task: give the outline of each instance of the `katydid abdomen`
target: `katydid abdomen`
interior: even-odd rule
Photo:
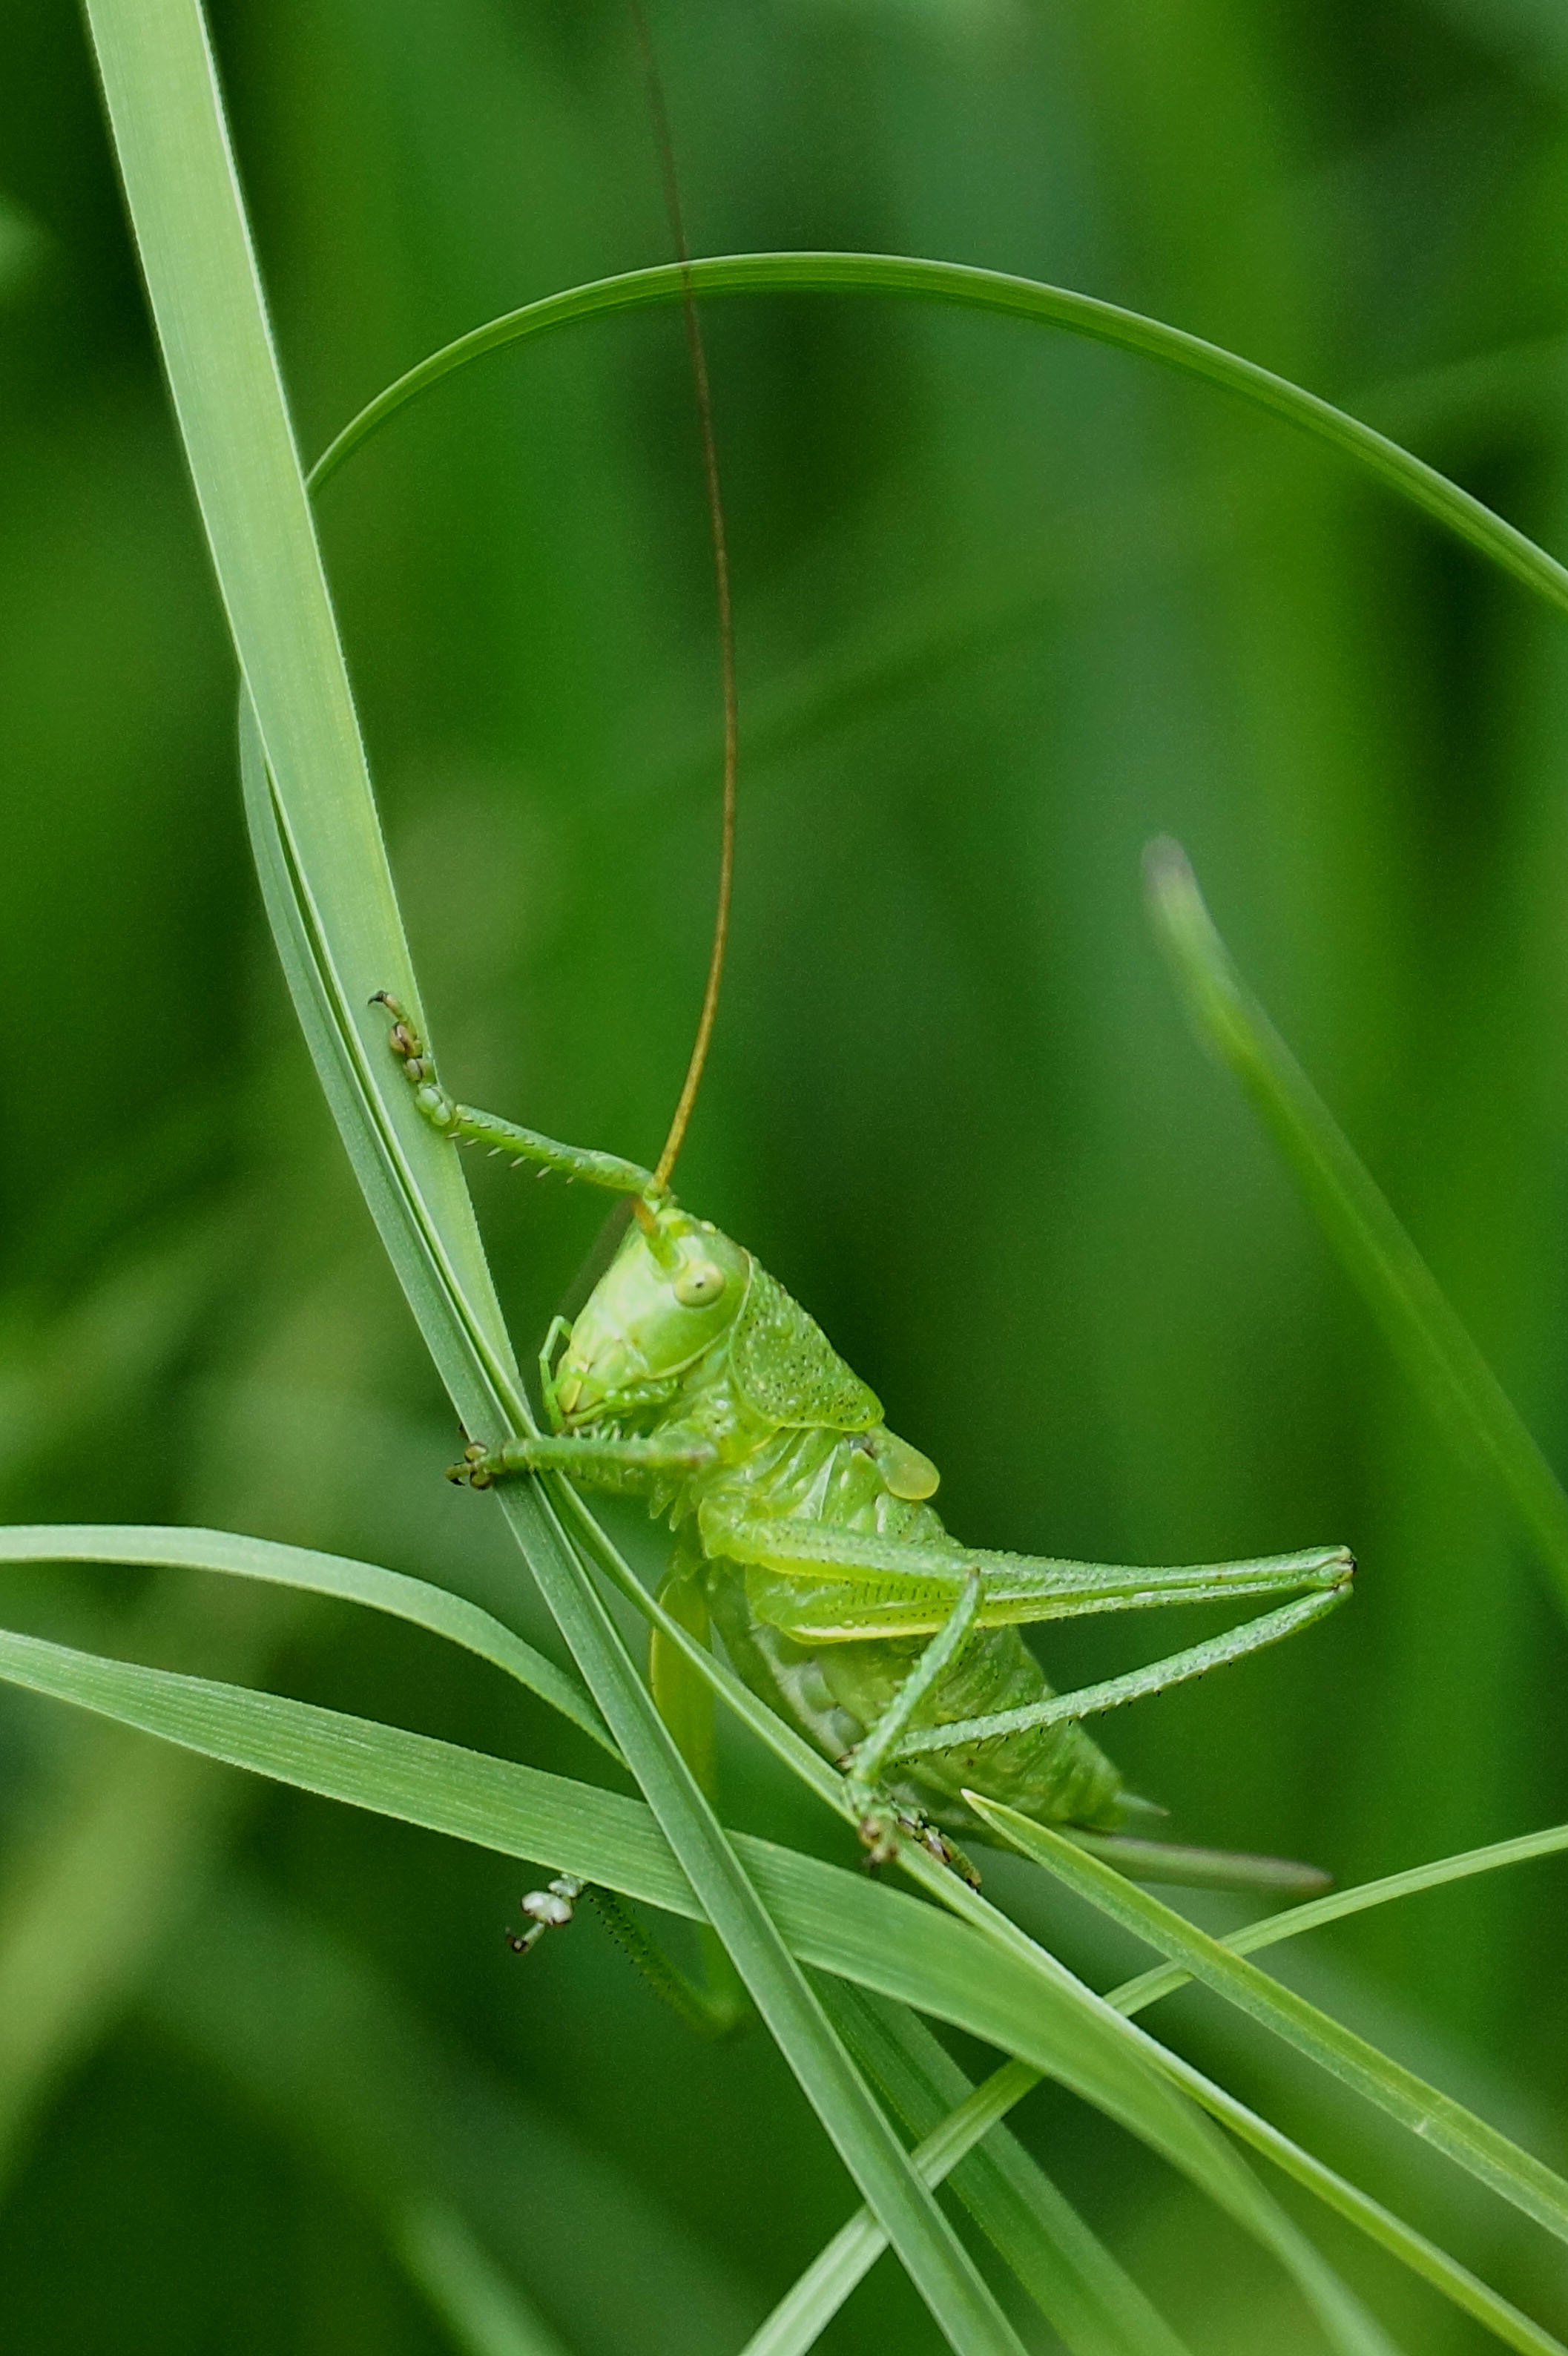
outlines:
[[[928,1634],[868,1637],[856,1629],[897,1607],[951,1606],[952,1592],[931,1582],[922,1599],[893,1574],[860,1580],[800,1580],[763,1565],[745,1566],[719,1555],[688,1561],[729,1655],[749,1684],[830,1757],[842,1760],[883,1716],[926,1648]],[[953,1829],[974,1828],[976,1821],[961,1796],[968,1787],[1039,1820],[1114,1831],[1126,1821],[1120,1772],[1079,1725],[1069,1720],[940,1751],[905,1763],[888,1778],[892,1795]],[[799,1435],[785,1453],[789,1478],[766,1482],[767,1505],[778,1517],[827,1534],[836,1530],[934,1548],[954,1544],[932,1505],[897,1496],[888,1489],[877,1453],[915,1454],[882,1427],[851,1438],[819,1430]],[[912,1730],[1040,1704],[1053,1693],[1038,1659],[1015,1626],[976,1627],[912,1715]],[[731,1502],[734,1472],[718,1473],[705,1502]],[[738,1467],[743,1502],[754,1515],[758,1490]],[[797,1631],[815,1618],[819,1632],[805,1642]]]

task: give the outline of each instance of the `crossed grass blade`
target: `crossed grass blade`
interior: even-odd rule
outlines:
[[[1237,1954],[1255,1952],[1342,1919],[1488,1872],[1568,1851],[1568,1826],[1559,1826],[1457,1854],[1339,1891],[1256,1922],[1229,1935],[1223,1944]],[[862,2210],[826,2246],[760,2329],[744,2356],[802,2356],[887,2246],[873,2216]],[[944,2179],[1041,2081],[1041,2072],[1013,2059],[972,2090],[915,2148],[914,2159],[933,2184]],[[1163,1965],[1112,1990],[1106,2001],[1129,2018],[1188,1984],[1189,1975],[1179,1965]],[[1559,2345],[1533,2324],[1528,2340],[1511,2336],[1508,2316],[1486,2316],[1473,2310],[1509,2344],[1547,2349]]]
[[[481,1812],[431,1813],[429,1762],[444,1755],[457,1777],[505,1771],[505,1763],[403,1734],[261,1695],[125,1665],[123,1676],[92,1656],[0,1635],[0,1672],[244,1767],[471,1839],[490,1840],[495,1828],[482,1804],[495,1783],[481,1781]],[[1065,2038],[1053,2031],[1045,2067],[1172,2160],[1294,2272],[1338,2347],[1369,2356],[1391,2344],[1221,2140],[1146,2074],[1149,2059],[1168,2069],[1163,2048],[1132,2051],[1096,1997],[986,1903],[963,1890],[960,1902],[976,1914],[971,1926],[994,1944],[1000,1930],[1011,1952],[991,2030],[995,2042],[1019,2041],[1017,1966],[1021,1960],[1033,1984],[1034,2010],[1069,2024]],[[16,1532],[13,1552],[22,1559],[54,1551],[71,1558],[175,1555],[184,1566],[266,1579],[385,1609],[480,1654],[538,1691],[535,1656],[514,1662],[505,1632],[428,1584],[339,1558],[216,1533],[64,1529],[55,1548],[48,1529]],[[906,1958],[897,1988],[906,2001],[973,2026],[962,2005],[953,2011],[952,1960],[938,1939],[934,1956]],[[1047,2204],[1036,2212],[1035,2267],[1074,2255],[1050,2248],[1059,2223]],[[737,1686],[741,1712],[787,1747],[799,1742],[762,1704]],[[334,1738],[354,1750],[379,1737],[380,1762],[323,1769]],[[814,1753],[804,1752],[805,1779],[844,1809],[840,1782]],[[592,1788],[535,1779],[529,1790],[572,1790],[589,1809],[588,1837],[603,1839],[606,1821],[592,1812]],[[1016,2201],[997,2233],[995,2187],[981,2189],[991,2238],[1019,2242]],[[629,1593],[643,1591],[601,1536],[608,1561]],[[935,1875],[933,1894],[952,1901],[962,1888],[944,1872]],[[1339,2189],[1362,2223],[1375,2212],[1352,2188]],[[836,1903],[853,1922],[857,1905],[838,1876]],[[613,1879],[571,1857],[564,1867],[603,1883]],[[827,2295],[825,2281],[809,2285],[800,2314]],[[927,1926],[923,1912],[902,1916],[906,1938]],[[1309,2157],[1298,2154],[1303,2179],[1321,2187]],[[721,1690],[736,1681],[702,1654]],[[916,1847],[908,1859],[916,1873],[932,1862]],[[666,1615],[644,1595],[644,1607],[662,1622]]]
[[[951,2174],[954,2190],[1072,2356],[1189,2356],[1188,2351],[1136,2285],[1053,2182],[1006,2129],[999,2128]],[[879,2001],[844,1983],[833,1982],[827,1991],[831,2012],[855,2054],[913,2136],[928,2136],[973,2088],[942,2044],[909,2009]],[[741,2356],[781,2356],[788,2342],[771,2320]]]
[[[89,13],[119,159],[186,447],[241,669],[268,799],[252,785],[252,833],[276,837],[261,862],[305,1027],[357,1170],[380,1162],[366,1194],[465,1427],[497,1439],[524,1420],[509,1350],[455,1156],[427,1134],[390,1066],[368,1001],[389,986],[417,1008],[416,992],[246,224],[205,25],[196,0],[90,0]],[[502,1505],[597,1705],[702,1898],[704,1909],[843,2160],[888,2227],[894,2247],[952,2345],[970,2356],[1022,2356],[1018,2337],[843,2049],[657,1715],[584,1568],[542,1500],[516,1485]]]
[[[1163,2153],[1289,2267],[1337,2350],[1387,2356],[1392,2343],[1194,2107],[1206,2109],[1522,2356],[1566,2356],[1562,2344],[1442,2251],[1179,2057],[1147,2039],[975,1894],[964,1893],[969,1922],[823,1862],[742,1835],[736,1847],[796,1958],[968,2031],[1069,2087]],[[562,1870],[694,1921],[704,1910],[649,1808],[638,1801],[394,1728],[272,1695],[88,1655],[34,1638],[0,1633],[0,1676],[275,1780]]]
[[[1267,2027],[1556,2236],[1568,2241],[1568,2185],[1556,2172],[1456,2101],[1423,2081],[1337,2021],[1057,1832],[1029,1821],[1013,1809],[970,1794],[971,1804],[998,1837],[1043,1867],[1090,1903],[1183,1966],[1187,1973]]]

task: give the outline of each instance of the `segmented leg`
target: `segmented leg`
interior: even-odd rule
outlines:
[[[1281,1641],[1325,1615],[1349,1599],[1349,1588],[1344,1584],[1315,1594],[1138,1670],[1024,1708],[905,1732],[882,1757],[895,1762],[936,1751],[982,1743],[1063,1720],[1077,1720],[1163,1691]]]
[[[802,1643],[848,1642],[873,1637],[933,1633],[945,1623],[969,1570],[983,1574],[980,1625],[1033,1623],[1061,1618],[1184,1602],[1228,1601],[1306,1589],[1332,1591],[1347,1586],[1354,1572],[1354,1559],[1343,1547],[1320,1547],[1291,1555],[1215,1565],[1143,1567],[1090,1564],[965,1547],[949,1537],[932,1543],[904,1541],[806,1521],[748,1519],[709,1504],[699,1515],[703,1541],[709,1555],[777,1571],[799,1585],[777,1601],[777,1625]]]
[[[872,1865],[889,1862],[896,1856],[901,1814],[880,1787],[887,1761],[895,1756],[917,1709],[947,1670],[976,1624],[983,1591],[979,1571],[971,1572],[949,1617],[923,1653],[884,1712],[843,1762],[859,1833]]]
[[[384,1005],[392,1021],[389,1044],[400,1060],[421,1114],[435,1130],[457,1141],[478,1144],[512,1159],[515,1166],[525,1163],[618,1193],[658,1198],[652,1173],[617,1155],[564,1144],[500,1118],[457,1103],[442,1086],[422,1043],[398,1002],[389,992],[378,991],[371,1002]]]
[[[696,1440],[684,1443],[656,1439],[613,1439],[571,1434],[519,1436],[493,1450],[477,1441],[468,1448],[462,1462],[449,1469],[448,1478],[478,1489],[488,1488],[496,1479],[531,1472],[560,1471],[592,1484],[617,1486],[664,1476],[679,1479],[708,1469],[716,1462],[716,1451],[708,1443]]]
[[[576,1904],[582,1895],[583,1886],[574,1876],[561,1875],[552,1879],[544,1890],[527,1891],[519,1901],[522,1913],[528,1920],[529,1927],[520,1933],[507,1929],[507,1941],[513,1953],[520,1955],[530,1951],[548,1929],[566,1926],[572,1921]]]

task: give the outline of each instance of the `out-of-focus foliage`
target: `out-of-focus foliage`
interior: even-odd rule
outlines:
[[[1563,1220],[1568,1203],[1568,641],[1552,617],[1281,431],[1122,358],[983,319],[804,300],[716,307],[708,325],[737,589],[745,771],[731,980],[682,1191],[762,1253],[944,1469],[948,1519],[980,1541],[1106,1558],[1208,1559],[1344,1537],[1363,1561],[1358,1603],[1320,1633],[1117,1720],[1114,1748],[1184,1838],[1308,1855],[1353,1878],[1564,1815],[1563,1628],[1500,1510],[1412,1399],[1227,1084],[1190,1045],[1138,910],[1136,852],[1160,829],[1187,841],[1233,944],[1559,1465],[1568,1464]],[[491,1507],[440,1483],[453,1436],[318,1100],[261,920],[240,826],[229,663],[147,332],[82,44],[69,12],[16,0],[0,155],[0,731],[6,1123],[0,1174],[0,1512],[7,1518],[207,1521],[382,1560],[521,1610]],[[0,2250],[7,2341],[32,2351],[425,2351],[448,2344],[395,2254],[421,2219],[461,2212],[572,2351],[731,2350],[853,2204],[766,2041],[696,2046],[589,1919],[519,1965],[500,1943],[517,1877],[479,1852],[268,1791],[8,1694],[0,1705]],[[669,0],[654,14],[696,250],[867,245],[986,262],[1101,293],[1232,345],[1396,432],[1557,549],[1568,544],[1568,48],[1531,0],[1390,0],[1352,11],[1234,0]],[[717,693],[706,519],[679,320],[607,321],[472,369],[395,427],[325,495],[325,534],[420,965],[461,1092],[558,1134],[648,1156],[662,1136],[699,993],[715,864]],[[305,450],[424,351],[500,309],[668,251],[635,43],[619,0],[325,0],[215,19]],[[1547,1864],[1392,1910],[1290,1957],[1295,1982],[1558,2163],[1564,2158],[1563,1874]],[[592,1777],[591,1745],[419,1632],[266,1593],[59,1569],[6,1573],[7,1623],[295,1692]],[[1295,2297],[1158,2164],[1063,2095],[1038,2095],[1017,2125],[1199,2351],[1316,2350]],[[1568,2313],[1526,2231],[1466,2183],[1428,2171],[1195,1997],[1170,2029],[1562,2329]],[[497,1178],[481,1204],[525,1355],[593,1237],[591,1205]],[[884,2264],[823,2342],[840,2352],[934,2344],[907,2286]],[[1480,2340],[1357,2250],[1335,2248],[1412,2347],[1467,2352]],[[1062,1673],[1098,1676],[1200,1632],[1175,1616],[1053,1636]],[[809,1845],[832,1836],[737,1741],[726,1812]],[[1020,1866],[995,1863],[994,1887],[1093,1969],[1125,1957]]]

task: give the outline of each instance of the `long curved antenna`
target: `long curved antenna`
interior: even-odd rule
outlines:
[[[700,433],[711,538],[720,642],[724,735],[720,862],[714,929],[702,1005],[688,1065],[668,1132],[654,1173],[655,1189],[667,1189],[690,1119],[706,1064],[719,1002],[729,932],[734,858],[738,755],[738,713],[731,597],[727,541],[705,346],[690,274],[690,258],[664,89],[641,0],[628,0],[641,57],[660,166],[666,209],[683,284],[683,312]]]

